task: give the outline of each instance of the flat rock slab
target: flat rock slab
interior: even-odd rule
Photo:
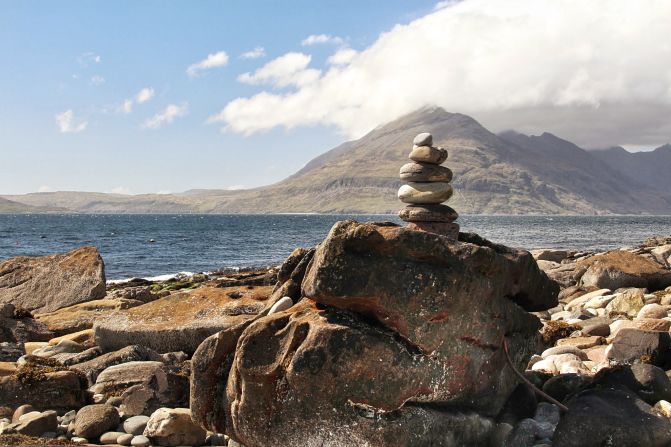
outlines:
[[[579,261],[579,266],[587,268],[581,279],[581,285],[586,286],[593,286],[601,288],[608,288],[613,290],[626,287],[635,287],[646,288],[650,290],[660,290],[671,285],[671,270],[665,269],[658,264],[646,258],[627,251],[617,250],[602,254]]]
[[[238,287],[202,287],[189,292],[177,293],[140,306],[129,309],[104,320],[99,320],[94,327],[96,343],[105,351],[117,350],[132,344],[144,346],[161,353],[180,351],[192,354],[204,339],[217,332],[254,317],[265,308],[272,290],[269,285],[250,289]]]
[[[106,293],[106,286],[103,260],[95,247],[83,247],[67,253],[40,257],[14,257],[0,263],[0,303],[10,303],[21,309],[38,312],[48,312],[79,303],[104,297]]]
[[[34,317],[39,321],[47,326],[56,336],[60,336],[92,328],[96,320],[107,318],[119,311],[145,304],[141,301],[122,298],[111,299],[105,298],[106,299],[94,300],[59,309],[55,311],[38,314]]]

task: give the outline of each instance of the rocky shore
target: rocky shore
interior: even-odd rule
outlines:
[[[103,260],[92,246],[55,256],[0,260],[0,445],[180,445],[423,446],[666,446],[671,442],[671,237],[652,237],[639,245],[601,253],[552,250],[525,251],[498,245],[471,233],[459,233],[458,240],[389,224],[339,222],[316,248],[298,248],[277,268],[235,273],[201,274],[158,282],[138,279],[106,285]]]

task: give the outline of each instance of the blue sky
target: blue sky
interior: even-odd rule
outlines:
[[[671,2],[644,0],[636,4],[622,0],[509,0],[426,1],[422,0],[346,1],[0,1],[0,194],[69,190],[134,193],[180,191],[196,188],[255,187],[282,179],[319,154],[382,123],[427,104],[440,105],[451,111],[471,114],[494,131],[512,128],[529,133],[549,131],[588,147],[622,145],[645,150],[671,140],[671,47],[667,44]]]

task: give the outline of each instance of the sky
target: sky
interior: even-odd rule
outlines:
[[[360,137],[373,128],[428,104],[473,116],[493,132],[511,129],[530,134],[550,132],[588,148],[622,145],[630,150],[647,150],[671,141],[671,2],[664,0],[479,0],[235,1],[64,1],[0,0],[0,195],[65,190],[110,192],[127,194],[176,192],[202,188],[249,188],[279,181],[302,167],[309,160],[344,141]]]

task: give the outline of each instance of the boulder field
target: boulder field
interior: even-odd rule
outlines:
[[[157,282],[138,279],[107,286],[106,294],[72,304],[69,297],[55,293],[56,281],[34,289],[43,295],[0,304],[0,444],[187,445],[269,446],[298,445],[576,447],[671,445],[671,286],[671,237],[653,237],[640,245],[602,253],[547,249],[530,252],[500,246],[471,233],[459,233],[458,240],[387,223],[363,223],[340,221],[316,248],[295,250],[280,267],[265,270],[200,274]],[[50,302],[51,310],[26,310],[23,300]],[[22,269],[16,258],[1,263]],[[28,267],[48,262],[26,258]]]

